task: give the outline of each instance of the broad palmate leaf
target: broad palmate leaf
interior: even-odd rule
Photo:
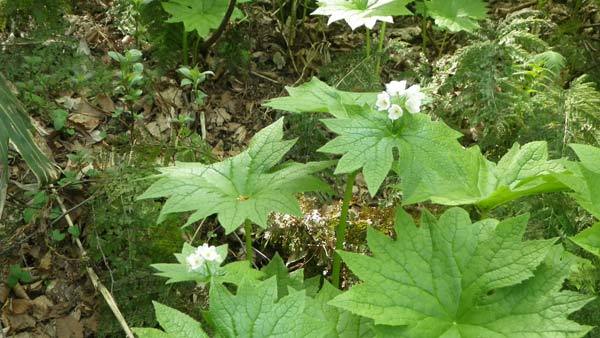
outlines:
[[[472,224],[467,212],[459,208],[451,208],[438,219],[428,213],[424,214],[418,228],[407,213],[399,209],[396,216],[396,233],[398,238],[394,240],[374,230],[368,232],[368,243],[373,257],[351,253],[340,252],[349,267],[363,282],[335,298],[330,304],[373,319],[381,337],[490,337],[580,337],[592,328],[568,320],[567,316],[594,298],[569,291],[561,291],[564,280],[569,274],[576,258],[553,244],[556,239],[522,241],[528,217],[521,216],[501,222],[489,219]]]
[[[556,175],[559,180],[574,190],[573,196],[579,204],[597,218],[600,218],[600,149],[589,145],[571,144],[570,147],[575,151],[581,162],[564,162],[569,171]]]
[[[253,338],[284,337],[288,338],[297,337],[333,338],[338,337],[350,338],[373,337],[373,325],[370,319],[360,317],[344,310],[327,305],[328,301],[341,292],[326,283],[321,291],[313,298],[306,296],[306,290],[298,290],[290,287],[287,295],[279,298],[276,277],[272,277],[258,284],[244,280],[240,285],[235,295],[219,284],[211,284],[210,299],[210,309],[207,316],[219,337],[244,337]]]
[[[487,10],[486,3],[481,0],[427,0],[425,3],[427,15],[435,20],[436,25],[453,32],[457,32],[462,30],[471,32],[479,28],[477,21],[485,19],[487,15]]]
[[[301,216],[302,212],[294,195],[300,192],[329,189],[325,183],[311,175],[332,165],[333,161],[311,162],[306,164],[288,163],[276,166],[295,143],[295,140],[283,140],[283,118],[255,134],[250,143],[248,149],[235,156],[214,164],[208,165],[200,163],[178,163],[174,166],[159,169],[161,176],[139,199],[169,197],[161,210],[160,222],[166,214],[182,212],[195,211],[188,220],[188,224],[214,214],[218,214],[218,220],[228,233],[236,230],[238,226],[248,219],[262,227],[266,227],[269,214],[274,211],[286,214]]]
[[[170,0],[162,3],[164,10],[172,16],[166,22],[173,23],[183,22],[184,27],[187,32],[196,31],[199,36],[204,39],[208,37],[211,30],[218,28],[226,12],[230,0]],[[241,12],[236,8],[231,18],[236,18],[241,17]]]
[[[361,107],[348,107],[349,115],[345,117],[333,119],[324,119],[325,126],[339,135],[318,150],[323,152],[343,155],[338,162],[335,174],[348,173],[361,169],[371,195],[375,195],[396,160],[404,167],[404,171],[423,173],[425,169],[430,170],[432,165],[447,170],[452,170],[447,166],[453,163],[439,163],[448,158],[447,153],[453,151],[463,151],[456,139],[461,135],[441,122],[432,121],[429,116],[422,114],[406,114],[398,120],[394,121],[390,120],[385,112],[378,112],[367,106]],[[394,149],[398,150],[399,158],[394,159]]]
[[[306,304],[305,315],[316,319],[317,326],[313,327],[306,326],[305,337],[312,337],[321,336],[329,338],[370,338],[374,336],[374,329],[373,320],[356,315],[348,311],[329,305],[328,302],[343,292],[325,281],[321,290],[313,298],[307,297]]]
[[[576,235],[570,238],[572,241],[584,249],[597,256],[600,257],[600,223],[596,223],[595,225],[582,231]]]
[[[286,90],[290,96],[275,98],[270,100],[263,105],[271,108],[296,113],[329,113],[335,117],[342,118],[348,117],[346,110],[346,106],[353,106],[374,105],[378,92],[372,92],[360,93],[341,91],[336,89],[319,80],[318,78],[314,77],[309,81],[297,87],[292,87],[286,86]]]
[[[152,328],[133,328],[134,333],[140,338],[203,338],[208,336],[203,330],[200,323],[182,312],[156,302],[153,302],[156,318],[159,323],[165,331]]]
[[[276,277],[272,277],[258,284],[250,283],[245,280],[241,283],[235,295],[219,284],[211,284],[210,297],[210,310],[208,316],[220,337],[246,337],[250,338],[275,337],[303,337],[307,326],[313,328],[316,324],[311,317],[304,315],[306,299],[305,291],[290,290],[288,295],[279,299]]]
[[[597,218],[600,219],[600,148],[594,147],[589,145],[573,144],[571,146],[579,158],[581,162],[565,162],[569,171],[557,175],[557,178],[574,190],[573,196],[579,204]],[[600,257],[600,222],[591,227],[570,238],[574,242],[581,247],[595,255]]]
[[[567,186],[556,178],[555,174],[566,170],[560,161],[548,159],[547,143],[539,141],[526,144],[522,146],[516,144],[496,164],[484,159],[477,147],[465,152],[447,152],[448,163],[460,163],[464,173],[462,176],[450,176],[457,173],[434,166],[427,168],[425,173],[428,177],[419,188],[414,189],[415,193],[406,197],[405,204],[415,203],[428,199],[435,203],[449,205],[475,204],[482,210],[489,210],[508,202],[529,195],[570,190]],[[403,177],[408,184],[419,179],[419,172],[404,173]],[[458,181],[452,177],[462,177]]]

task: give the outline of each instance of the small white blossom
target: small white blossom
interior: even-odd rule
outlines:
[[[425,97],[425,96],[420,90],[420,85],[414,85],[406,90],[406,96],[407,98],[406,103],[406,107],[409,112],[413,114],[420,112],[420,108]]]
[[[320,213],[317,209],[313,209],[311,212],[307,213],[304,217],[304,221],[307,222],[319,223],[323,221],[323,218]]]
[[[390,95],[386,92],[383,92],[379,94],[378,93],[376,105],[378,110],[381,111],[389,109],[391,105],[391,99]]]
[[[217,251],[215,246],[210,246],[206,243],[202,244],[204,245],[198,247],[196,250],[196,254],[203,258],[205,260],[211,262],[219,260],[221,258]]]
[[[386,84],[386,92],[391,96],[401,96],[405,95],[407,83],[407,81],[403,80],[401,81],[391,81],[390,83]]]
[[[372,15],[375,9],[389,3],[395,0],[321,0],[318,2],[319,8],[310,14],[315,15],[322,15],[329,16],[328,25],[336,21],[345,20],[350,26],[352,30],[364,25],[367,28],[372,29],[378,21],[393,23],[393,16],[386,16]]]
[[[401,107],[397,104],[393,104],[388,110],[388,115],[389,119],[393,120],[397,120],[398,119],[403,115],[403,111]]]
[[[205,261],[201,256],[196,253],[193,253],[186,257],[186,260],[189,266],[190,270],[190,271],[194,271],[200,269],[203,265]]]

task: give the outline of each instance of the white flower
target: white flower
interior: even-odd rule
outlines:
[[[221,258],[217,251],[215,246],[210,246],[206,243],[202,244],[204,245],[198,247],[196,250],[196,254],[206,261],[212,262],[215,261],[219,260]]]
[[[376,105],[379,111],[388,110],[388,117],[393,120],[400,118],[405,110],[412,114],[420,113],[425,96],[421,90],[420,85],[413,85],[407,88],[407,81],[403,80],[404,81],[392,81],[386,85],[386,91],[379,94],[378,93]]]
[[[391,81],[390,83],[386,84],[386,92],[391,96],[401,96],[405,95],[406,89],[407,81],[403,80],[401,81]]]
[[[406,103],[406,108],[411,114],[415,114],[420,112],[420,108],[423,100],[425,96],[420,90],[420,85],[414,85],[407,89],[405,94],[407,98]]]
[[[403,111],[401,107],[397,104],[393,104],[388,110],[388,117],[393,121],[398,119],[403,115]]]
[[[196,253],[193,253],[186,257],[186,260],[189,266],[191,271],[197,270],[201,268],[205,261],[201,256]]]
[[[379,7],[396,0],[320,0],[318,3],[320,7],[310,14],[315,15],[322,15],[329,16],[328,25],[336,21],[345,20],[353,30],[363,25],[370,29],[374,27],[377,21],[393,23],[393,16],[384,16],[372,15],[375,9]]]
[[[319,210],[315,209],[313,209],[313,210],[304,216],[304,221],[307,222],[319,223],[324,220],[320,213]]]
[[[389,109],[391,105],[391,99],[390,95],[386,92],[383,92],[379,94],[378,93],[377,98],[376,105],[378,110],[381,111]]]

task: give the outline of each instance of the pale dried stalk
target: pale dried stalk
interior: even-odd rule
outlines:
[[[127,338],[135,338],[135,337],[131,329],[128,325],[117,304],[109,290],[104,286],[95,272],[89,265],[86,269],[89,277],[95,289],[100,292],[103,297],[127,336]],[[50,185],[51,189],[54,194],[65,219],[70,227],[74,227],[75,226],[63,202],[54,186]],[[75,241],[80,251],[81,257],[87,262],[87,254],[80,240],[76,236]]]

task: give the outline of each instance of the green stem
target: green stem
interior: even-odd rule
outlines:
[[[427,45],[427,37],[426,33],[427,27],[427,22],[425,18],[422,18],[421,23],[421,28],[422,46],[423,52],[425,52]]]
[[[193,65],[197,65],[199,60],[198,61],[199,50],[201,38],[198,35],[197,38],[194,43],[193,50],[192,59],[192,63]]]
[[[448,31],[445,31],[443,36],[443,40],[442,41],[441,46],[438,52],[438,56],[441,56],[443,52],[447,41],[448,35]]]
[[[370,57],[371,53],[371,30],[368,28],[366,28],[365,36],[366,42],[365,40],[366,46],[366,56],[367,58]]]
[[[185,27],[183,27],[182,44],[182,50],[183,56],[182,54],[183,65],[188,65],[188,35],[185,29]]]
[[[377,56],[376,71],[376,76],[380,76],[381,68],[382,55],[384,39],[385,39],[386,22],[382,22],[380,29],[379,36],[379,41],[377,53],[378,57]]]
[[[308,5],[308,0],[304,0],[303,3],[303,11],[302,22],[303,24],[305,20],[307,15]]]
[[[298,4],[298,0],[292,0],[292,5],[289,23],[290,23],[289,30],[289,42],[290,46],[294,46],[296,34],[297,8]]]
[[[253,257],[254,255],[252,245],[253,240],[252,239],[252,225],[251,220],[247,219],[244,224],[245,238],[246,244],[245,242],[246,250],[246,257],[250,264],[252,266],[254,261]]]
[[[341,258],[337,252],[337,251],[342,250],[345,239],[349,207],[352,196],[352,192],[357,172],[349,173],[347,180],[343,200],[339,223],[336,229],[336,247],[335,245],[336,252],[334,253],[332,271],[332,283],[336,288],[340,287]]]
[[[489,216],[490,209],[483,209],[483,208],[478,210],[479,212],[480,221],[481,220],[487,219]]]

